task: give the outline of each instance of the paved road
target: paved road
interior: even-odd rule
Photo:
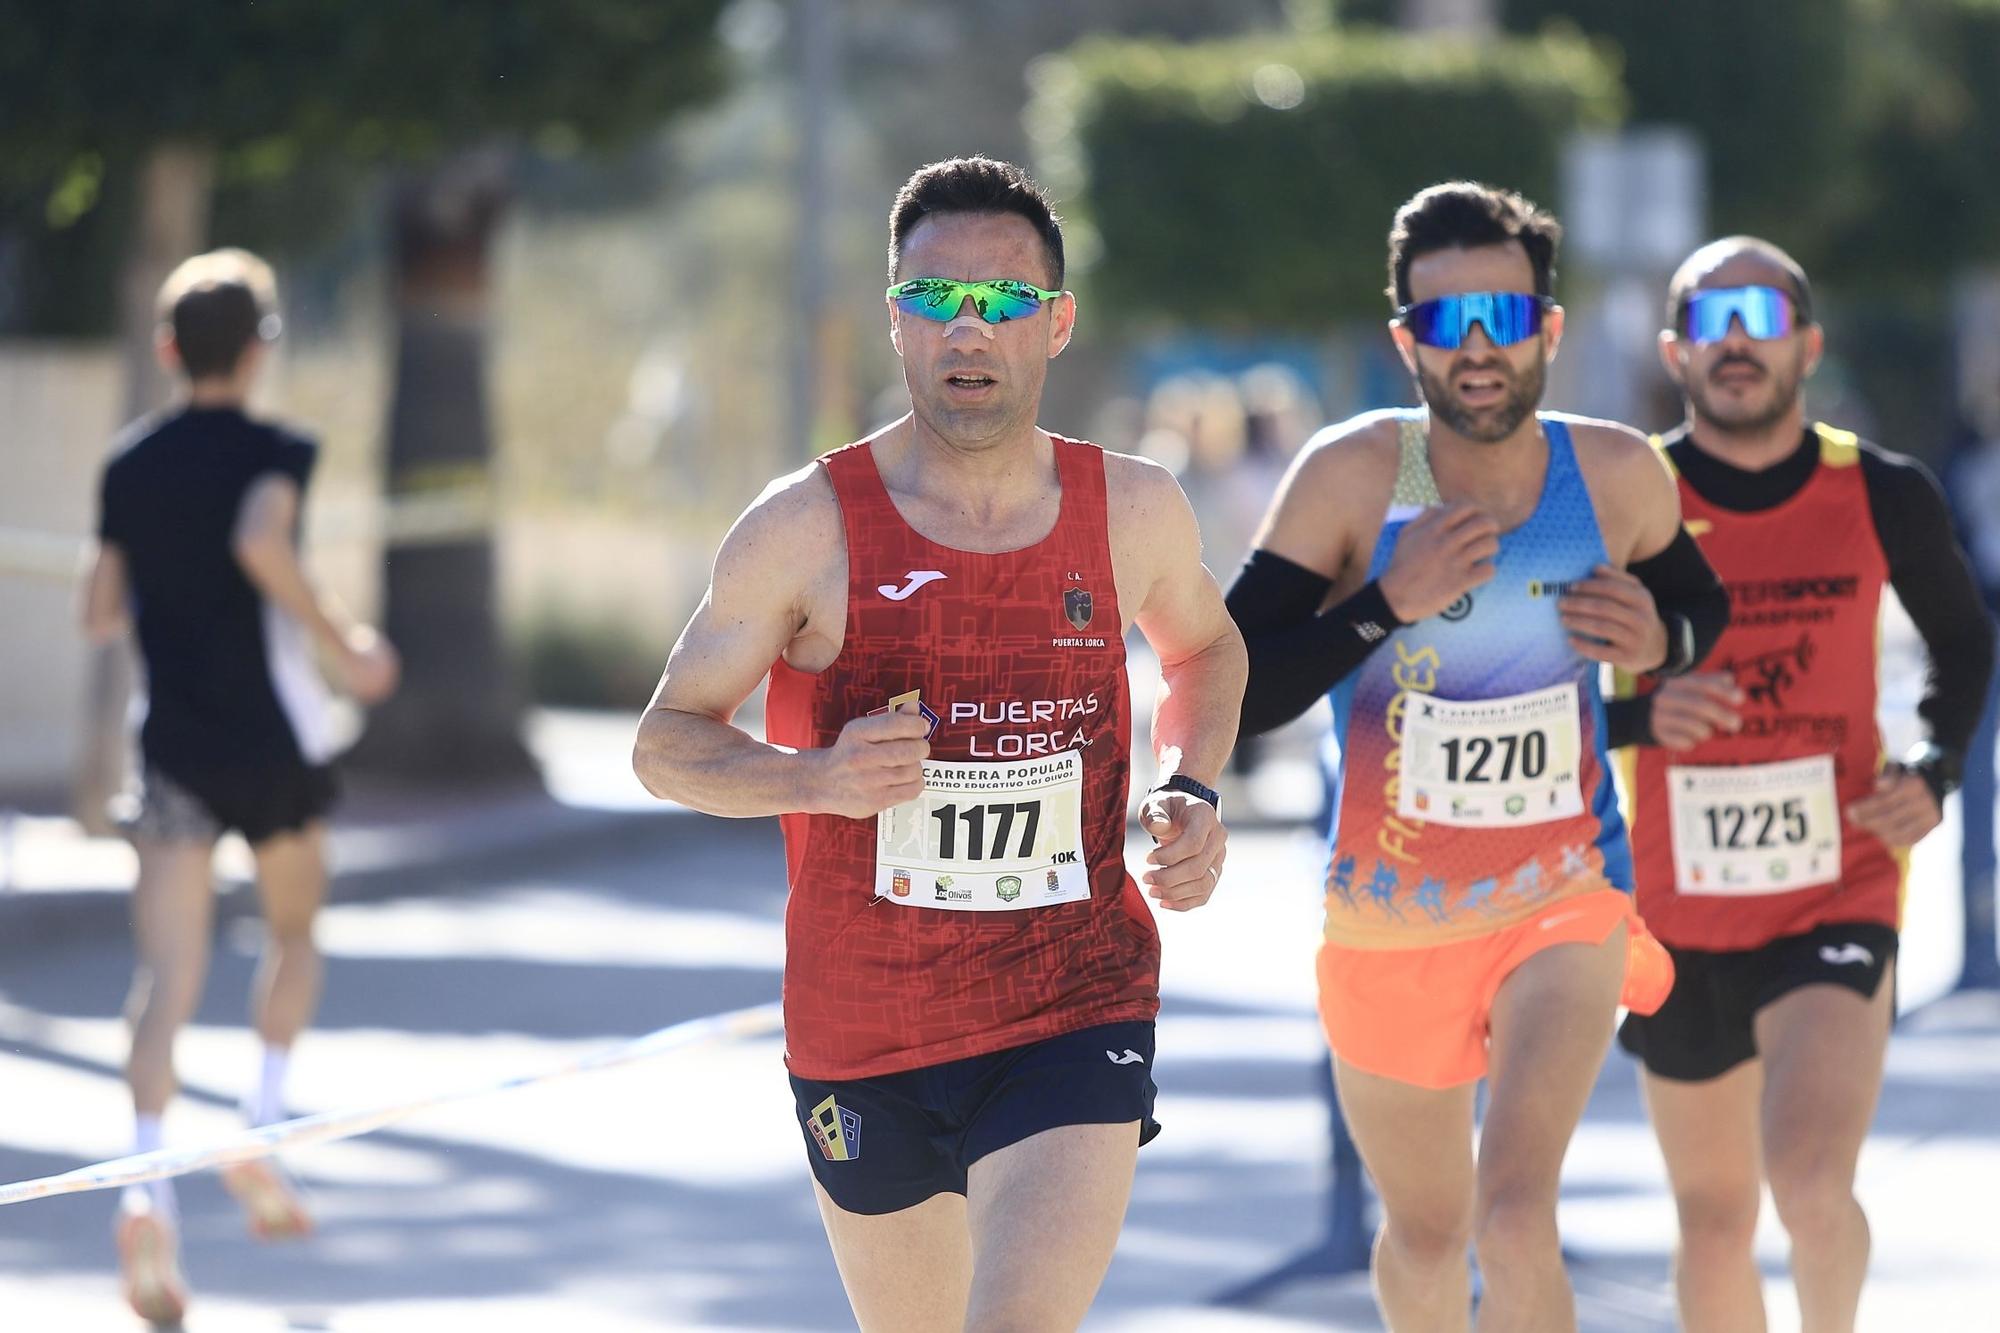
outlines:
[[[579,1329],[595,1333],[691,1328],[801,1330],[851,1328],[811,1204],[775,1040],[583,1077],[427,1115],[371,1137],[303,1152],[295,1163],[317,1195],[321,1237],[282,1250],[250,1243],[212,1178],[183,1184],[188,1267],[197,1295],[190,1332]],[[774,997],[779,979],[782,860],[773,828],[682,815],[626,826],[586,853],[525,854],[475,875],[413,874],[408,896],[334,906],[323,923],[331,966],[323,1026],[301,1050],[294,1082],[299,1111],[315,1111],[481,1081],[554,1062],[669,1022]],[[1090,1329],[1241,1333],[1377,1327],[1363,1282],[1351,1277],[1294,1283],[1254,1309],[1221,1308],[1213,1297],[1278,1265],[1317,1235],[1325,1186],[1325,1123],[1309,980],[1316,927],[1310,842],[1280,831],[1238,835],[1223,896],[1207,911],[1168,919],[1160,1140],[1144,1152],[1129,1225]],[[2000,1010],[1964,1004],[1935,1008],[1899,1040],[1882,1130],[1865,1163],[1882,1256],[1872,1328],[1991,1329],[2000,1260],[1992,1207],[2000,1176]],[[0,943],[0,1179],[40,1175],[121,1150],[127,1132],[116,1008],[130,961],[123,939],[82,939],[46,951]],[[1573,1156],[1565,1205],[1587,1330],[1669,1329],[1664,1283],[1672,1215],[1624,1060],[1612,1058]],[[131,1329],[115,1293],[105,1194],[0,1209],[0,1330]],[[169,1129],[176,1142],[224,1133],[255,1054],[239,1023],[255,932],[243,922],[224,927],[209,997],[181,1049],[188,1094]],[[1782,1246],[1772,1234],[1761,1249],[1778,1296]],[[1777,1300],[1774,1326],[1796,1320]]]

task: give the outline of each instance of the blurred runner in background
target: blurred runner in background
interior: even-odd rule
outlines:
[[[139,780],[113,813],[140,858],[132,911],[138,963],[127,1011],[134,1035],[127,1071],[136,1113],[135,1152],[163,1147],[162,1121],[175,1088],[173,1049],[177,1032],[196,1010],[205,982],[213,915],[212,852],[222,832],[238,831],[251,846],[268,939],[251,998],[252,1020],[262,1042],[259,1074],[243,1108],[252,1125],[281,1119],[289,1051],[316,1009],[323,969],[311,932],[327,883],[323,820],[336,798],[327,699],[311,655],[317,647],[343,687],[365,704],[393,691],[399,664],[386,639],[348,617],[306,579],[297,554],[300,511],[317,452],[311,439],[246,414],[247,398],[279,325],[272,271],[252,254],[226,249],[187,260],[166,281],[158,299],[160,355],[186,382],[181,403],[126,430],[103,473],[96,544],[84,595],[85,630],[100,643],[135,628],[142,671]],[[177,1258],[177,1211],[170,1181],[129,1188],[121,1198],[117,1234],[127,1297],[142,1318],[177,1322],[187,1300]],[[304,1234],[311,1224],[293,1185],[274,1161],[225,1170],[224,1182],[245,1207],[253,1234],[268,1239]]]

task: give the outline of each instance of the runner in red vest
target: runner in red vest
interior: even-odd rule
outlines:
[[[1808,1333],[1852,1329],[1866,1268],[1870,1232],[1853,1190],[1856,1163],[1880,1093],[1908,848],[1938,824],[1993,670],[1992,632],[1936,482],[1917,463],[1805,418],[1801,389],[1823,350],[1805,274],[1787,254],[1762,241],[1739,236],[1711,243],[1686,260],[1671,285],[1662,359],[1687,398],[1687,423],[1661,444],[1678,478],[1684,522],[1730,590],[1732,617],[1701,675],[1642,684],[1642,696],[1609,706],[1613,744],[1641,738],[1629,785],[1639,907],[1649,927],[1675,956],[1677,983],[1657,1013],[1627,1018],[1620,1042],[1645,1062],[1644,1090],[1678,1203],[1681,1231],[1676,1277],[1683,1325],[1693,1331],[1763,1329],[1762,1285],[1751,1247],[1764,1178],[1792,1242],[1792,1273]],[[1931,667],[1918,712],[1930,735],[1902,763],[1886,762],[1876,725],[1878,608],[1885,584],[1894,588],[1925,641]]]
[[[1158,941],[1150,911],[1123,862],[1130,743],[1124,633],[1136,623],[1160,657],[1165,686],[1152,728],[1163,777],[1141,812],[1155,845],[1142,881],[1161,907],[1183,911],[1206,902],[1221,872],[1225,837],[1212,784],[1233,744],[1246,667],[1242,643],[1206,570],[1190,506],[1163,468],[1042,431],[1036,422],[1047,365],[1069,342],[1076,310],[1063,282],[1062,232],[1042,191],[1016,166],[973,157],[925,166],[906,183],[891,211],[889,321],[914,410],[888,427],[772,484],[738,521],[719,551],[708,596],[676,645],[638,736],[634,767],[650,791],[723,816],[781,815],[788,857],[786,1056],[822,1215],[854,1311],[863,1329],[1067,1329],[1079,1324],[1106,1270],[1130,1192],[1136,1149],[1154,1135],[1153,1022],[1158,1006]],[[733,712],[768,673],[767,744],[730,727]]]

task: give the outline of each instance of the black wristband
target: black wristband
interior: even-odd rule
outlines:
[[[1652,717],[1655,694],[1647,694],[1608,699],[1604,701],[1605,719],[1605,743],[1607,749],[1617,749],[1633,745],[1658,745],[1652,730]]]

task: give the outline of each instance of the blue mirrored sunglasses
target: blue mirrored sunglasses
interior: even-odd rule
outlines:
[[[1452,351],[1464,345],[1474,326],[1483,327],[1487,338],[1497,346],[1509,346],[1528,339],[1541,331],[1544,315],[1555,303],[1548,297],[1516,292],[1476,292],[1451,295],[1401,307],[1394,316],[1421,345]]]
[[[1739,322],[1750,339],[1765,340],[1788,336],[1795,328],[1795,310],[1790,294],[1776,287],[1756,285],[1698,290],[1689,294],[1684,306],[1678,332],[1696,345],[1723,341],[1733,320]]]

